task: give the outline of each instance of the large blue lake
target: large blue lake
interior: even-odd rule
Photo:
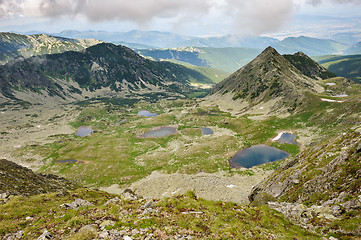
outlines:
[[[265,145],[257,145],[247,148],[245,148],[239,151],[233,156],[228,160],[231,167],[235,168],[239,168],[243,167],[248,168],[259,165],[280,160],[285,158],[289,156],[290,155],[286,152],[276,148]]]

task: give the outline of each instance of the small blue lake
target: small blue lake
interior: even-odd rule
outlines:
[[[152,113],[148,111],[142,110],[144,111],[140,111],[136,114],[138,115],[148,117],[153,117],[159,115],[156,113]]]
[[[298,145],[295,141],[295,140],[297,136],[298,135],[287,133],[288,132],[284,132],[277,141],[280,143],[285,143]]]
[[[125,123],[127,119],[122,119],[124,120],[119,120],[114,123],[117,124]]]
[[[289,156],[290,155],[286,152],[276,148],[265,145],[257,145],[247,148],[245,148],[239,151],[233,156],[228,160],[231,167],[235,168],[239,168],[243,167],[248,168],[259,165],[280,160],[285,158]]]
[[[155,129],[154,129],[139,136],[141,138],[155,138],[164,137],[177,134],[178,132],[176,127],[160,127]]]
[[[338,94],[340,95],[331,96],[334,97],[338,97],[342,98],[343,97],[347,97],[349,95],[345,94]]]
[[[75,163],[78,161],[75,159],[68,159],[66,160],[55,160],[55,162],[60,163]]]
[[[88,135],[92,133],[94,130],[92,128],[83,126],[81,127],[79,127],[78,131],[74,134],[77,136],[83,137]]]
[[[204,127],[202,127],[200,128],[203,135],[210,135],[214,134],[214,131],[210,128]]]

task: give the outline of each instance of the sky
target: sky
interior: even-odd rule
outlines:
[[[117,31],[121,32],[133,30],[148,30],[165,31],[194,36],[216,36],[228,34],[247,35],[258,35],[282,38],[289,36],[305,35],[315,37],[326,37],[336,33],[348,32],[361,33],[361,0],[131,0],[4,0],[0,0],[0,31],[13,31],[22,32],[35,31],[53,33],[69,30]]]

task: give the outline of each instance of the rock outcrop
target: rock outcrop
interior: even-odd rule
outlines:
[[[0,162],[0,202],[5,201],[12,195],[20,195],[27,196],[39,194],[43,193],[58,192],[64,191],[77,188],[78,185],[66,179],[50,174],[37,174],[29,169],[7,160],[1,159]]]

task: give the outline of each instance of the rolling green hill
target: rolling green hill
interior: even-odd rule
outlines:
[[[172,60],[172,59],[188,63],[194,65],[198,66],[209,67],[221,70],[230,73],[236,71],[251,60],[261,52],[261,49],[243,48],[212,48],[186,47],[188,48],[165,49],[143,50],[138,51],[141,55],[151,57],[156,60]]]
[[[348,55],[346,56],[325,56],[316,58],[321,65],[325,67],[339,76],[345,77],[351,79],[357,83],[361,83],[361,55]]]

